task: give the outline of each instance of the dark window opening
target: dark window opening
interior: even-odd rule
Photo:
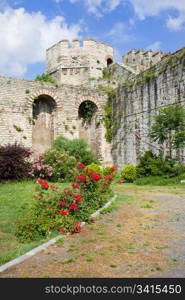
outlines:
[[[113,62],[114,61],[110,58],[108,58],[107,61],[107,66],[111,65]]]

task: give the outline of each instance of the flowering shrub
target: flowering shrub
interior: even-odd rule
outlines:
[[[53,174],[53,167],[49,165],[44,163],[44,154],[41,154],[33,161],[32,168],[31,172],[29,173],[31,177],[38,178],[38,177],[45,178],[51,178],[51,177]]]
[[[75,175],[77,172],[76,166],[77,162],[75,158],[64,152],[62,154],[60,151],[53,149],[51,149],[47,151],[44,156],[44,160],[45,164],[52,166],[53,173],[51,176],[51,180],[56,182],[56,181],[60,182],[73,180],[75,177]]]
[[[29,176],[29,173],[31,169],[31,165],[28,160],[31,154],[31,150],[30,149],[16,143],[14,144],[10,144],[3,146],[0,147],[0,181],[9,180],[20,180],[24,178]]]
[[[75,182],[71,183],[71,187],[66,189],[62,190],[56,186],[50,185],[44,180],[39,178],[37,182],[36,192],[34,196],[35,200],[30,210],[23,220],[20,220],[17,225],[17,237],[21,242],[35,240],[35,239],[45,237],[58,232],[65,233],[69,232],[72,234],[81,232],[80,221],[92,222],[89,218],[91,214],[105,204],[111,191],[110,185],[114,175],[109,174],[104,176],[94,172],[95,171],[89,171],[84,165],[79,166],[77,166]]]

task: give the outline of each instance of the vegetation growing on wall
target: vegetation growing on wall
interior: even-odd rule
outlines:
[[[96,104],[91,101],[87,100],[89,101],[86,101],[82,102],[79,108],[79,118],[81,118],[86,122],[90,123],[94,114],[96,113],[97,109],[97,108]]]
[[[38,75],[36,76],[35,80],[38,81],[46,82],[51,83],[56,83],[56,82],[52,77],[47,74],[43,73],[44,74]]]
[[[115,94],[115,90],[112,88],[105,86],[99,85],[97,88],[97,89],[106,93],[108,97],[106,105],[104,106],[104,110],[103,123],[106,129],[105,137],[106,141],[110,143],[112,141],[113,135],[113,107],[112,109],[113,98]]]

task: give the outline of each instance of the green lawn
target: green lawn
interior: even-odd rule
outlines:
[[[34,241],[36,242],[22,244],[17,241],[15,234],[16,227],[15,222],[20,219],[23,215],[25,211],[26,207],[30,205],[33,199],[33,196],[36,184],[31,181],[24,181],[24,182],[0,184],[0,265],[1,265],[23,254],[46,241],[47,240]],[[55,184],[63,187],[63,188],[69,185],[65,183],[59,184]]]
[[[36,184],[31,181],[25,181],[23,182],[11,182],[13,183],[0,184],[0,265],[1,265],[23,254],[46,241],[46,239],[38,240],[31,243],[23,243],[18,242],[15,235],[16,227],[15,223],[24,215],[26,209],[32,202]],[[176,194],[184,194],[185,184],[179,184],[173,180],[165,180],[161,178],[155,177],[157,178],[145,178],[136,183],[113,184],[113,189],[118,195],[116,202],[107,210],[113,210],[119,208],[119,202],[125,201],[129,201],[133,202],[134,198],[129,194],[127,198],[127,190],[131,189],[135,192],[139,191],[146,190],[150,191],[152,186],[154,191],[154,185],[156,191],[163,191],[170,192]],[[54,184],[60,186],[63,188],[70,186],[68,183],[61,183],[59,184]],[[165,188],[164,185],[168,185]]]

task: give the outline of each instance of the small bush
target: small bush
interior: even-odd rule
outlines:
[[[32,169],[30,173],[31,177],[41,178],[50,179],[53,174],[53,167],[49,165],[44,163],[44,155],[42,154],[35,159],[32,165]]]
[[[65,152],[61,152],[57,150],[53,149],[49,149],[45,154],[43,159],[44,163],[52,167],[52,173],[50,179],[55,182],[56,181],[61,182],[65,181],[69,181],[74,180],[76,173],[76,167],[77,162],[74,156],[69,156],[69,154]]]
[[[28,161],[28,157],[29,158],[31,154],[31,150],[29,149],[16,143],[12,145],[10,144],[9,144],[5,146],[1,146],[0,149],[0,181],[9,180],[21,180],[24,178],[29,176],[29,173],[31,169],[31,165]]]
[[[90,221],[89,216],[95,211],[104,205],[107,201],[111,191],[110,186],[112,179],[111,177],[105,178],[97,173],[87,170],[85,168],[80,168],[81,172],[76,177],[75,183],[73,183],[71,188],[61,190],[57,186],[49,185],[45,180],[41,179],[37,180],[37,183],[42,185],[36,187],[36,192],[34,196],[34,200],[32,206],[28,209],[24,219],[21,219],[17,224],[17,229],[16,234],[20,242],[30,241],[50,236],[54,233],[60,232],[65,233],[69,232],[74,233],[78,233],[82,230],[79,223],[82,221]]]
[[[164,160],[161,158],[151,152],[153,151],[148,151],[140,158],[140,162],[137,168],[137,173],[138,177],[153,176],[161,176],[165,175],[169,177],[178,176],[185,172],[185,166],[184,166],[178,162],[180,161],[173,159]]]
[[[121,177],[128,182],[132,182],[136,179],[137,175],[136,168],[134,165],[127,165],[126,168],[125,166],[121,172]]]
[[[98,159],[95,153],[94,153],[89,149],[89,145],[87,144],[85,140],[81,139],[75,139],[71,140],[65,137],[61,136],[59,136],[54,142],[53,144],[53,148],[63,153],[63,152],[67,152],[69,156],[71,156],[75,157],[78,163],[83,163],[87,165],[93,163],[98,163]]]
[[[90,171],[94,171],[95,173],[102,174],[102,168],[97,164],[93,163],[91,164],[86,166],[86,168]]]

